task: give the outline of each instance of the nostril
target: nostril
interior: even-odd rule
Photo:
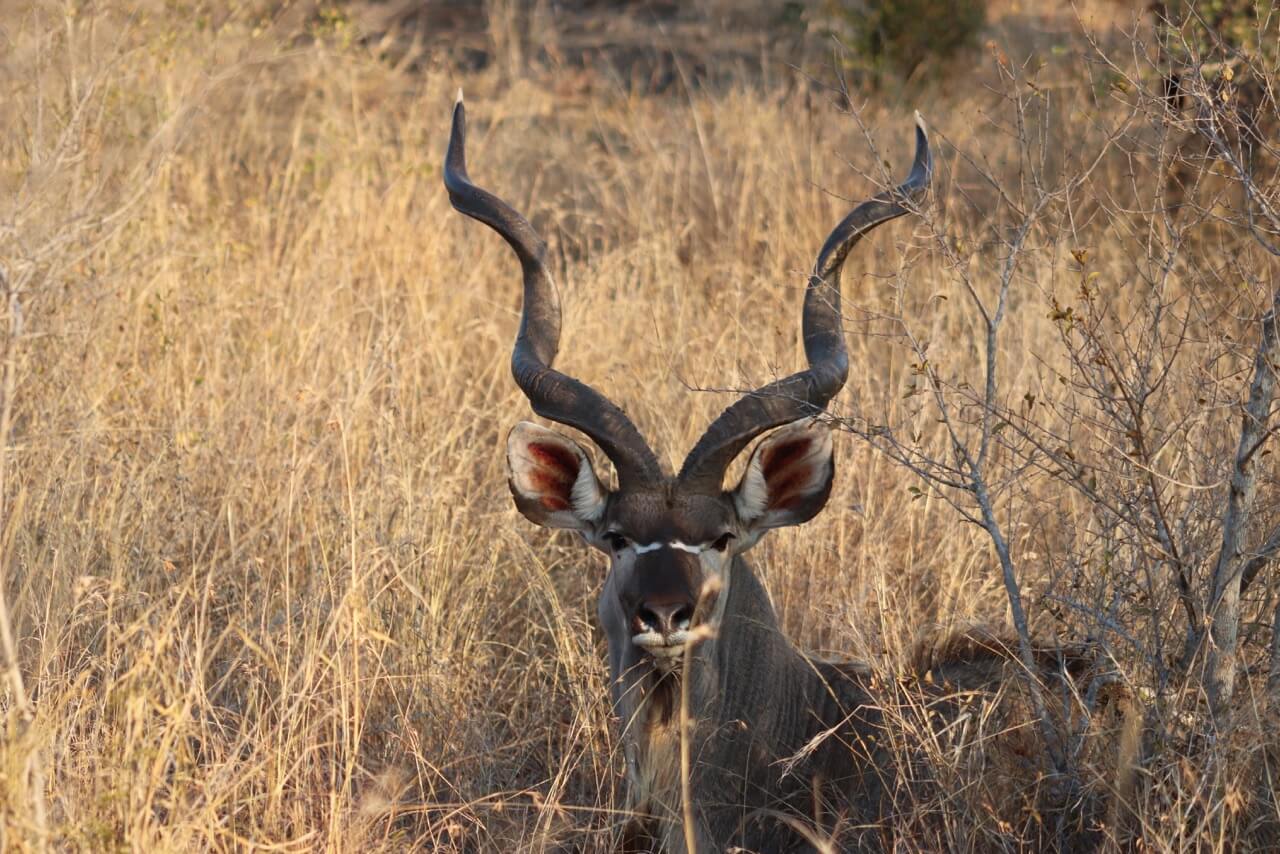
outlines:
[[[661,621],[657,614],[647,607],[641,606],[637,612],[635,619],[636,627],[638,631],[656,631],[660,629]]]
[[[666,637],[675,632],[685,631],[689,629],[694,613],[694,606],[692,602],[676,603],[646,603],[638,606],[632,619],[632,631],[637,634],[654,632]]]
[[[690,626],[693,614],[693,610],[692,606],[687,605],[680,608],[672,615],[671,620],[673,628],[677,630],[687,630]]]

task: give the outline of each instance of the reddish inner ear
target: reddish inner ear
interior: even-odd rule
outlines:
[[[804,499],[806,486],[811,482],[813,474],[805,461],[812,444],[812,439],[807,437],[782,444],[768,450],[763,460],[762,470],[767,486],[768,510],[790,510]]]
[[[571,492],[579,472],[581,462],[571,449],[556,444],[535,442],[527,445],[527,450],[534,463],[527,476],[531,486],[538,495],[540,502],[545,509],[552,511],[571,510]]]
[[[766,481],[772,483],[774,478],[785,469],[808,452],[812,443],[812,438],[804,437],[776,445],[767,450],[763,464],[763,473]]]

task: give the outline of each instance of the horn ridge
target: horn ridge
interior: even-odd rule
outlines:
[[[802,337],[809,368],[748,393],[729,406],[708,428],[688,455],[677,478],[686,488],[712,493],[722,489],[724,475],[729,465],[751,441],[765,431],[805,417],[820,414],[833,396],[844,386],[848,372],[848,355],[842,327],[840,272],[853,247],[872,229],[915,210],[924,199],[932,174],[932,161],[927,131],[922,117],[916,112],[916,149],[911,170],[905,182],[858,205],[833,229],[820,250],[806,288],[802,317]]]
[[[467,172],[465,149],[466,114],[460,89],[453,112],[443,178],[452,206],[461,213],[489,226],[507,242],[520,261],[523,280],[523,305],[520,326],[513,349],[511,364],[513,377],[538,415],[574,428],[589,436],[614,464],[621,486],[659,483],[663,477],[659,461],[632,422],[620,408],[590,386],[551,367],[560,348],[561,314],[557,290],[547,263],[547,246],[525,217],[497,196],[473,184]]]

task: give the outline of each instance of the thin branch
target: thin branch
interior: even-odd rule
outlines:
[[[1263,568],[1280,553],[1280,524],[1271,533],[1257,549],[1253,551],[1252,555],[1245,563],[1241,571],[1241,588],[1242,592],[1249,587]]]
[[[976,466],[981,469],[987,458],[992,431],[991,419],[996,403],[996,382],[998,347],[997,335],[1006,311],[1008,294],[1018,259],[1031,228],[1050,200],[1050,195],[1041,196],[1020,227],[1010,246],[1010,251],[1001,273],[1000,287],[995,314],[986,322],[986,342],[987,358],[985,382],[985,399],[983,403],[983,414],[982,433]]]

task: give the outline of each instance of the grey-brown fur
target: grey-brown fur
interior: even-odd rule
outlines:
[[[660,675],[640,661],[623,661],[615,695],[624,728],[632,779],[653,777],[653,769],[643,764],[672,761],[649,743],[652,736],[662,740],[680,722],[680,678],[690,679],[686,711],[691,724],[693,833],[698,851],[719,851],[734,845],[753,851],[811,850],[803,827],[819,839],[838,838],[842,850],[882,850],[891,845],[901,762],[911,751],[892,751],[881,704],[901,702],[904,691],[932,712],[929,721],[942,730],[963,710],[961,698],[1014,685],[1011,669],[1020,666],[1011,641],[980,631],[955,632],[917,645],[891,689],[866,664],[817,661],[794,647],[782,633],[769,598],[745,560],[734,561],[728,603],[714,636],[700,643],[689,657],[687,671]],[[686,851],[678,775],[666,791],[639,791],[635,808],[644,816],[629,831],[632,851],[655,847],[672,852]],[[1043,678],[1078,673],[1093,664],[1087,651],[1047,646],[1037,652]],[[644,701],[623,699],[628,691]]]
[[[882,718],[868,688],[869,671],[816,662],[800,653],[781,632],[766,593],[744,560],[734,561],[725,612],[714,637],[700,643],[689,657],[688,671],[664,676],[647,671],[642,678],[651,682],[662,680],[673,698],[660,697],[650,710],[639,704],[621,703],[622,713],[640,714],[643,725],[628,727],[627,736],[637,741],[634,754],[654,761],[646,743],[651,731],[680,720],[679,678],[690,679],[686,712],[693,724],[690,790],[694,793],[694,836],[699,851],[718,851],[731,844],[762,851],[786,850],[806,844],[790,825],[777,817],[778,812],[800,821],[813,821],[816,805],[829,819],[874,824],[883,817],[887,803],[884,776],[888,763],[877,738]],[[685,850],[679,785],[670,791],[649,792],[637,807],[657,819],[651,827],[669,852]],[[878,831],[872,828],[863,834],[868,844],[878,843]],[[647,768],[630,769],[632,776],[645,776]]]

